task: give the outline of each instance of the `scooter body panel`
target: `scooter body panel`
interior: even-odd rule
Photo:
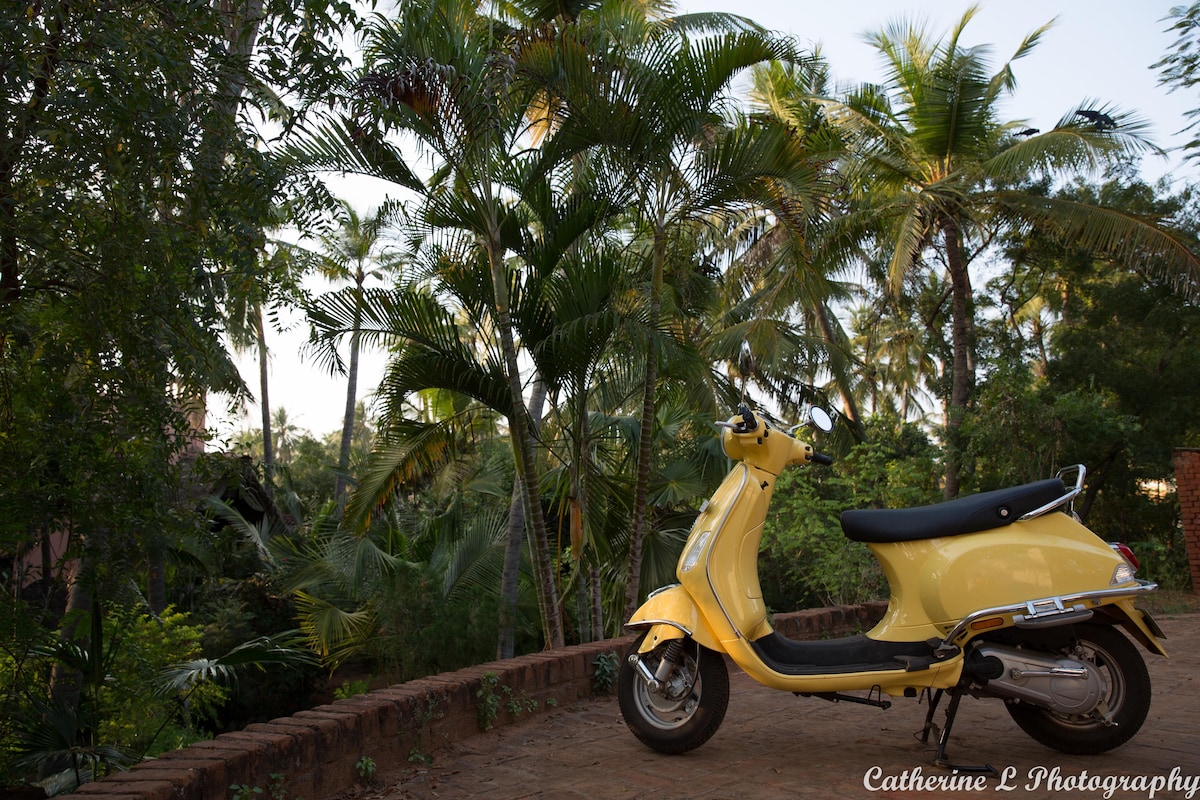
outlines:
[[[740,463],[726,477],[695,522],[677,568],[677,579],[694,601],[719,641],[764,635],[771,632],[757,572],[757,561],[762,529],[775,477]]]
[[[942,636],[973,611],[1110,587],[1115,570],[1124,563],[1120,556],[1094,534],[1066,514],[1054,513],[979,533],[868,546],[879,561],[893,591],[887,614],[869,635],[887,641],[911,641]]]

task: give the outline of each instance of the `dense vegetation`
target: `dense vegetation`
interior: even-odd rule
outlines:
[[[820,446],[839,457],[835,467],[785,475],[764,541],[763,586],[774,609],[879,597],[887,588],[865,551],[839,535],[838,510],[912,505],[1047,476],[1080,461],[1091,471],[1079,512],[1102,537],[1130,541],[1151,578],[1178,589],[1189,581],[1172,480],[1172,448],[1200,445],[1200,251],[1195,197],[1139,178],[1137,157],[1157,151],[1136,114],[1090,101],[1070,109],[1043,133],[999,118],[1019,58],[1039,43],[1040,28],[1003,64],[965,43],[974,9],[941,38],[899,22],[873,35],[887,65],[879,84],[835,91],[833,64],[731,14],[672,16],[669,3],[406,0],[364,21],[348,3],[9,3],[0,12],[4,91],[0,99],[0,669],[0,782],[39,781],[54,793],[158,751],[303,705],[337,667],[394,681],[538,648],[613,635],[646,592],[669,581],[692,517],[728,467],[711,421],[727,416],[742,391],[777,421],[793,421],[810,402],[837,409],[837,428]],[[299,310],[312,328],[310,351],[348,381],[343,429],[323,440],[299,430],[270,401],[267,362],[279,318]],[[203,399],[256,396],[263,422],[230,452],[204,451]],[[1190,90],[1199,5],[1174,13],[1178,42],[1158,66],[1166,84]],[[320,178],[331,172],[370,174],[396,187],[376,209],[333,199]],[[372,417],[355,402],[359,352],[384,347],[389,361]],[[263,369],[250,381],[236,374],[229,348],[255,352]],[[744,341],[756,356],[754,380],[742,388],[734,367]],[[340,50],[358,35],[361,67]]]

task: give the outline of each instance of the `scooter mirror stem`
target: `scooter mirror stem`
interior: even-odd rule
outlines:
[[[758,426],[757,419],[747,405],[743,403],[739,407],[738,411],[743,423],[743,429],[747,432],[756,430]]]

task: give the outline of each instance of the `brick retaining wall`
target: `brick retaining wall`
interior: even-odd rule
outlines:
[[[1181,519],[1188,556],[1193,591],[1200,592],[1200,449],[1190,448],[1179,448],[1174,451],[1174,463],[1177,492],[1181,513]]]
[[[442,745],[469,737],[480,732],[479,693],[487,680],[499,700],[493,726],[507,725],[556,705],[564,705],[592,694],[596,658],[606,653],[623,654],[635,637],[623,637],[503,660],[399,684],[222,735],[142,763],[125,772],[80,787],[70,800],[229,800],[233,784],[261,788],[263,800],[269,799],[271,784],[280,782],[287,797],[321,800],[348,792],[360,777],[356,764],[365,756],[384,769],[407,763],[413,754],[425,754]],[[867,630],[882,616],[887,605],[883,602],[777,614],[774,624],[779,633],[795,639],[813,639]],[[516,715],[507,708],[510,699],[522,707]]]

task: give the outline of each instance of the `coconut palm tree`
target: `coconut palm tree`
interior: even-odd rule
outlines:
[[[1200,260],[1177,238],[1151,222],[1118,211],[1024,191],[1021,184],[1032,174],[1063,174],[1119,158],[1160,151],[1144,137],[1146,122],[1115,108],[1087,101],[1067,112],[1054,128],[1032,135],[1012,135],[1024,122],[1001,123],[998,104],[1016,88],[1012,63],[1031,52],[1050,25],[1037,28],[1021,42],[1011,59],[993,71],[986,46],[965,47],[961,36],[979,8],[971,6],[946,37],[932,36],[921,24],[897,21],[870,35],[870,41],[885,59],[885,80],[824,103],[828,120],[842,128],[850,153],[843,166],[855,207],[850,219],[875,236],[877,244],[888,251],[891,288],[898,290],[906,274],[936,264],[948,274],[952,355],[951,386],[947,400],[945,497],[957,496],[962,463],[959,434],[974,385],[974,302],[970,272],[973,261],[1000,230],[1045,224],[1065,236],[1130,261],[1153,262],[1155,269],[1200,274]]]
[[[339,507],[344,505],[356,417],[361,338],[361,309],[366,281],[370,278],[381,279],[401,268],[402,260],[383,246],[383,233],[387,223],[386,212],[376,210],[361,216],[346,200],[339,203],[338,228],[319,237],[321,257],[317,263],[319,272],[333,283],[351,282],[344,291],[355,308],[349,331],[349,353],[345,368],[347,388],[339,450],[334,498]],[[326,362],[341,365],[336,349],[336,339],[315,337],[314,341]],[[316,298],[310,306],[310,315],[323,305],[333,302],[330,295]]]
[[[269,389],[269,373],[270,351],[267,339],[267,322],[277,310],[286,304],[303,300],[299,280],[307,265],[304,253],[286,242],[269,241],[267,247],[253,267],[231,275],[228,285],[228,300],[225,311],[226,328],[232,347],[239,353],[254,348],[258,358],[258,397],[261,414],[264,484],[269,496],[273,495],[275,463],[274,438],[272,431],[272,413]]]

